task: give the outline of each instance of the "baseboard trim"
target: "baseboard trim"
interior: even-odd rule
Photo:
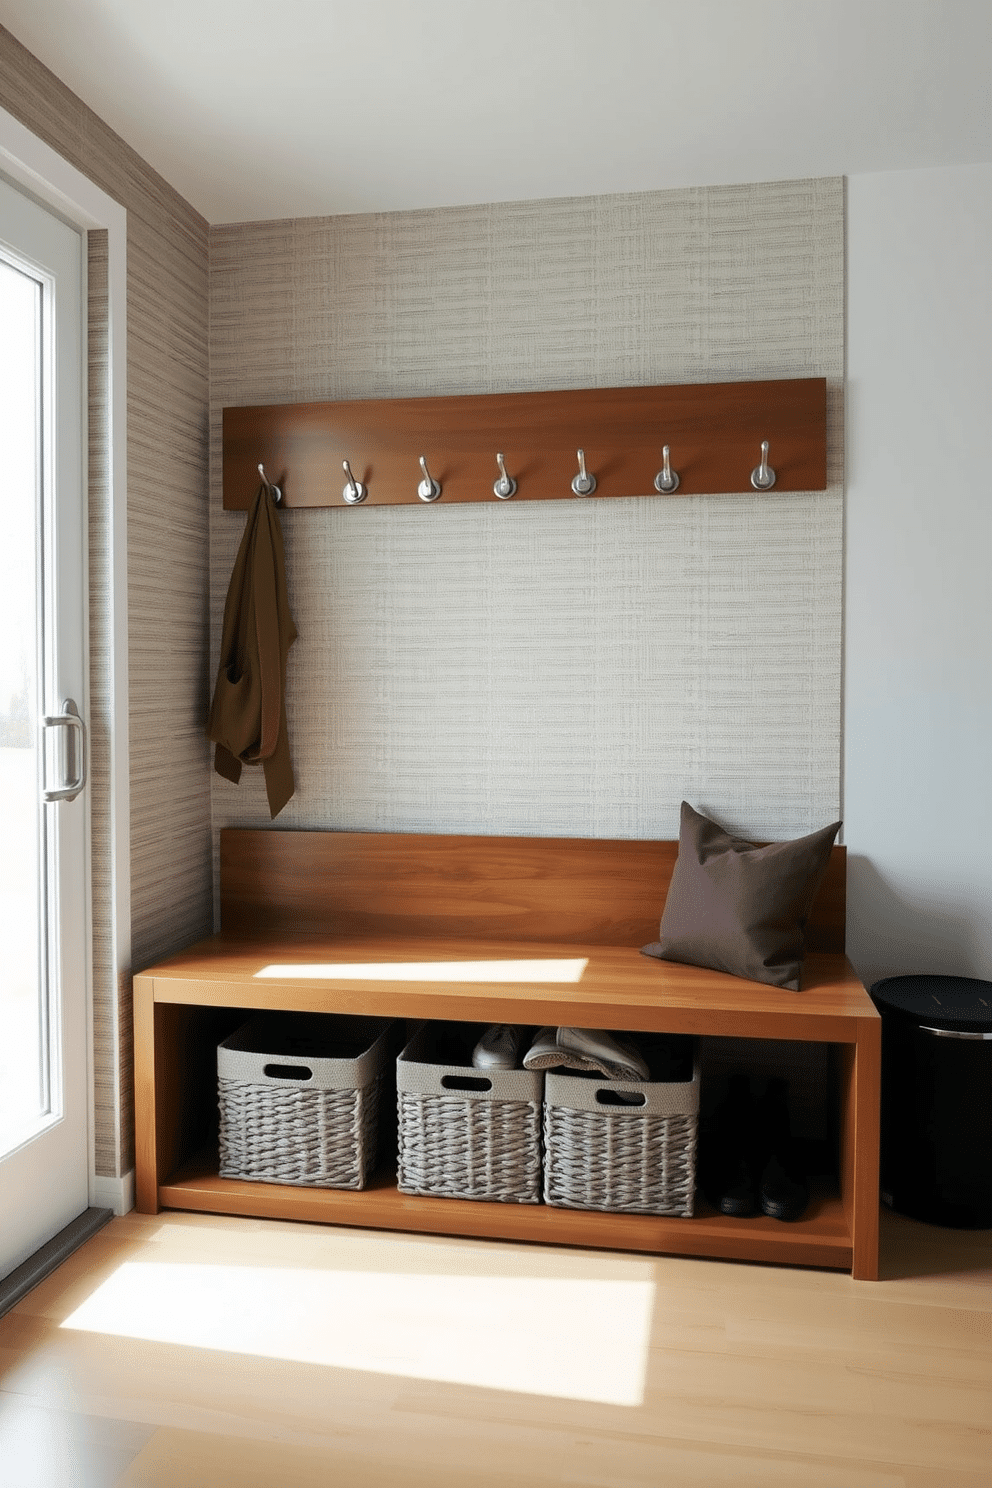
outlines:
[[[92,1208],[87,1209],[54,1237],[0,1282],[0,1318],[16,1305],[35,1287],[49,1276],[74,1252],[114,1217],[110,1208]]]
[[[97,1175],[91,1178],[90,1191],[91,1204],[98,1208],[110,1208],[117,1217],[128,1213],[134,1208],[135,1198],[135,1176],[133,1168],[119,1178]]]

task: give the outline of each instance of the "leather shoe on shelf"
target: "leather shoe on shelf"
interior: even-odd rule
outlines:
[[[788,1222],[798,1220],[806,1210],[810,1197],[809,1182],[797,1143],[792,1135],[787,1096],[788,1086],[784,1079],[772,1078],[758,1106],[757,1119],[761,1143],[767,1158],[762,1167],[759,1190],[761,1212],[769,1217]]]
[[[729,1077],[726,1096],[716,1110],[701,1175],[703,1191],[718,1212],[745,1219],[758,1213],[758,1180],[760,1165],[755,1148],[756,1110],[747,1075],[735,1073]]]
[[[472,1066],[477,1069],[513,1070],[518,1068],[521,1043],[521,1030],[513,1025],[498,1024],[490,1026],[476,1044],[472,1054]]]
[[[723,1180],[717,1187],[714,1203],[721,1213],[738,1218],[752,1217],[758,1213],[758,1200],[756,1176],[753,1164],[745,1157],[741,1157],[723,1176]]]
[[[647,1082],[651,1077],[649,1067],[633,1040],[627,1036],[602,1030],[589,1030],[573,1027],[544,1027],[539,1030],[523,1059],[523,1067],[528,1070],[557,1069],[598,1073],[609,1079],[633,1082]]]
[[[792,1171],[777,1157],[773,1156],[769,1160],[762,1173],[760,1188],[761,1213],[779,1220],[790,1222],[801,1218],[809,1203],[809,1186],[805,1174],[793,1164]]]

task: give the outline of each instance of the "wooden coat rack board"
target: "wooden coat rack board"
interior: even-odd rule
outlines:
[[[441,486],[440,504],[495,501],[494,483],[500,479],[496,453],[503,453],[507,475],[517,482],[513,500],[583,499],[572,491],[582,449],[587,471],[597,482],[591,499],[636,496],[667,500],[654,489],[664,446],[670,446],[670,465],[680,479],[675,496],[754,492],[750,474],[760,464],[762,441],[769,441],[768,463],[775,473],[774,493],[826,488],[826,381],[822,378],[772,381],[238,407],[223,410],[223,507],[246,510],[259,485],[258,464],[281,490],[283,507],[346,507],[344,460],[368,492],[361,505],[423,505],[417,494],[423,455],[431,478]]]

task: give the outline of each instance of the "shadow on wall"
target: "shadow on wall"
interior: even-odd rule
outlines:
[[[919,884],[915,892],[907,892],[907,885],[896,886],[866,857],[848,854],[846,952],[867,987],[886,976],[928,973],[987,978],[988,949],[983,940],[972,898],[962,889],[960,897],[954,896],[954,886],[934,879]]]

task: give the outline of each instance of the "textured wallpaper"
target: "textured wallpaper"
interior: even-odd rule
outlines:
[[[842,573],[843,181],[831,179],[220,227],[211,230],[211,590],[214,669],[226,586],[245,515],[221,510],[220,419],[224,405],[824,375],[829,381],[828,493],[542,502],[285,512],[290,597],[300,637],[290,656],[289,725],[298,791],[277,824],[350,829],[646,837],[675,837],[681,798],[754,835],[798,835],[838,816]],[[213,825],[268,823],[260,774],[248,771],[238,787],[213,777]]]
[[[89,640],[89,790],[91,813],[93,986],[95,1135],[100,1173],[115,1175],[118,1140],[119,1093],[122,1083],[121,1060],[126,1048],[114,993],[116,974],[114,959],[110,771],[111,745],[111,618],[109,606],[111,521],[108,442],[110,387],[108,331],[108,239],[105,230],[88,233],[87,335]]]
[[[126,208],[128,215],[128,594],[132,842],[131,930],[133,966],[140,967],[209,930],[211,890],[208,755],[202,729],[207,700],[207,226],[202,218],[72,93],[0,26],[0,105]],[[117,1177],[133,1165],[130,968],[114,968],[110,921],[110,830],[108,780],[108,523],[106,417],[106,247],[99,233],[90,250],[90,555],[91,739],[94,908],[94,1028],[96,1172]]]
[[[252,772],[238,788],[211,778],[203,729],[228,575],[245,518],[220,510],[219,410],[240,403],[826,375],[830,385],[828,494],[545,503],[286,513],[290,592],[301,637],[290,659],[290,728],[298,791],[280,826],[671,837],[682,796],[755,834],[798,833],[835,817],[839,793],[843,295],[843,187],[836,179],[223,227],[211,231],[209,280],[211,497],[207,516],[207,225],[156,173],[0,27],[0,104],[128,209],[128,483],[133,965],[148,964],[209,927],[211,798],[213,824],[267,822],[261,779]],[[100,448],[102,244],[91,245],[91,595],[97,1172],[115,1176],[132,1165],[129,984],[115,987],[108,919],[106,450]]]

